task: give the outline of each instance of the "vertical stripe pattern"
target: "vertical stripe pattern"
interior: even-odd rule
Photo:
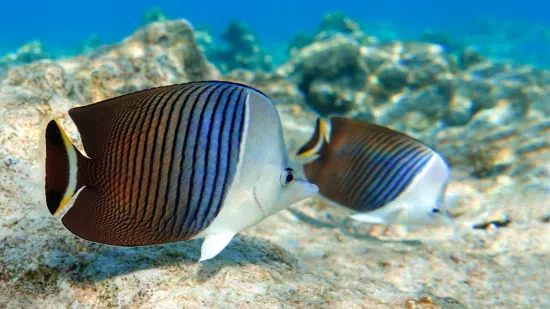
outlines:
[[[117,104],[109,120],[99,125],[104,127],[93,132],[86,126],[80,129],[78,113],[71,114],[82,136],[104,132],[100,149],[102,155],[94,160],[94,168],[83,171],[91,189],[96,190],[93,197],[90,192],[75,202],[73,214],[70,209],[63,222],[78,235],[72,226],[82,225],[85,238],[103,243],[121,245],[145,245],[177,241],[189,239],[209,226],[220,212],[225,197],[237,171],[242,139],[244,135],[247,93],[256,90],[242,85],[225,82],[197,82],[158,88],[141,92],[133,96],[125,96],[108,104]],[[94,105],[88,106],[86,112],[89,117],[93,117],[95,112],[104,112],[105,108],[99,103],[94,111]]]
[[[320,179],[315,181],[320,187],[320,192],[326,197],[358,211],[371,211],[379,208],[396,199],[411,183],[416,175],[423,169],[434,154],[431,149],[414,139],[389,129],[365,123],[355,122],[351,125],[343,124],[352,120],[338,119],[335,125],[333,121],[333,132],[336,136],[330,138],[336,142],[324,147],[329,147],[331,151],[325,152],[328,157],[320,158],[318,162],[313,162],[311,166],[321,164],[320,168],[324,170]],[[306,177],[308,170],[306,165]]]

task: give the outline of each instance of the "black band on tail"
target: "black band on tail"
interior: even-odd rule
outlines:
[[[76,177],[77,159],[82,156],[74,146],[70,140],[56,121],[52,120],[48,124],[44,133],[46,142],[45,145],[46,149],[45,168],[45,189],[46,201],[48,209],[52,215],[60,211],[71,197],[72,197],[77,189],[76,184]]]

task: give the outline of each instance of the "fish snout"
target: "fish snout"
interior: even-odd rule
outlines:
[[[285,189],[285,193],[281,197],[280,203],[287,207],[293,204],[312,197],[316,196],[319,191],[318,186],[298,177]]]
[[[299,176],[297,176],[295,182],[301,186],[304,193],[304,194],[308,196],[304,198],[306,198],[316,196],[319,191],[319,187],[316,185]]]
[[[305,190],[308,196],[308,197],[312,197],[318,194],[319,190],[319,187],[316,185],[308,182],[304,180],[303,183],[304,181]]]

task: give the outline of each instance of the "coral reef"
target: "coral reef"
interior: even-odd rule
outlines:
[[[0,58],[0,66],[11,64],[16,64],[29,63],[38,60],[50,58],[50,57],[44,50],[41,42],[37,41],[32,41],[21,46],[15,53],[8,54]]]
[[[425,29],[421,34],[419,40],[423,42],[428,42],[442,46],[445,50],[447,52],[451,53],[460,52],[466,48],[462,43],[454,39],[450,33],[439,30],[431,29]]]
[[[121,42],[71,59],[41,60],[8,69],[0,81],[0,276],[0,308],[9,308],[319,308],[522,308],[532,306],[549,307],[550,247],[548,237],[550,158],[549,72],[493,63],[468,49],[459,57],[450,56],[440,45],[409,42],[376,43],[362,38],[356,28],[336,15],[329,24],[339,30],[307,43],[283,66],[273,72],[258,72],[255,68],[234,70],[223,76],[205,57],[196,41],[208,42],[207,35],[195,33],[186,20],[160,21],[147,24]],[[453,165],[453,177],[449,185],[447,203],[456,225],[409,230],[391,226],[385,233],[347,219],[349,210],[328,206],[321,200],[312,199],[277,214],[241,234],[215,259],[199,264],[200,241],[138,248],[109,247],[87,242],[67,232],[58,218],[50,215],[41,196],[39,138],[44,121],[56,117],[80,149],[79,137],[67,114],[68,109],[132,91],[156,86],[206,79],[223,79],[246,83],[266,93],[275,102],[281,116],[287,145],[291,154],[310,137],[316,115],[312,110],[325,115],[333,112],[385,124],[426,140],[445,155]],[[235,37],[247,32],[235,29]]]
[[[261,47],[258,37],[246,23],[238,21],[231,21],[220,37],[229,47],[224,47],[217,44],[210,44],[211,40],[207,41],[209,46],[205,51],[208,58],[219,67],[222,72],[226,72],[238,68],[251,70],[270,71],[272,68],[272,61],[271,56],[266,53]]]
[[[408,29],[406,25],[400,25],[396,22],[380,20],[369,20],[355,21],[340,12],[331,12],[324,15],[321,25],[314,34],[302,33],[297,34],[289,44],[288,52],[291,57],[300,49],[323,38],[329,38],[335,35],[345,34],[359,40],[369,40],[375,43],[397,41],[416,41],[437,44],[444,48],[446,52],[459,55],[465,49],[471,49],[485,57],[500,61],[508,61],[512,60],[531,65],[539,68],[550,69],[550,27],[543,24],[535,24],[523,21],[506,20],[488,16],[478,16],[457,26],[444,28],[428,28]]]
[[[91,34],[80,46],[77,50],[77,54],[81,54],[93,52],[94,51],[101,46],[101,38],[96,34]]]
[[[333,37],[345,35],[358,41],[365,45],[377,43],[378,41],[375,37],[367,35],[362,31],[359,23],[340,12],[331,12],[324,15],[320,26],[314,35],[309,35],[305,33],[298,33],[290,42],[288,48],[288,54],[291,56],[296,56],[296,53],[301,49],[315,42],[333,38]]]
[[[216,78],[220,75],[216,68],[208,62],[197,46],[192,29],[186,21],[182,20],[152,23],[140,29],[120,43],[104,48],[93,54],[55,61],[44,61],[14,68],[6,73],[3,83],[7,85],[17,85],[33,91],[43,90],[55,92],[60,95],[67,96],[77,102],[87,103],[96,102],[111,97],[146,88],[178,83],[187,80],[199,80]]]
[[[459,58],[449,54],[440,45],[414,42],[395,42],[365,45],[349,35],[341,34],[328,39],[315,42],[303,48],[288,62],[278,69],[278,75],[291,76],[304,95],[307,105],[320,115],[338,114],[391,126],[428,142],[445,155],[454,166],[472,167],[469,160],[477,153],[490,152],[495,158],[478,161],[483,162],[473,166],[472,174],[482,177],[486,175],[509,175],[542,176],[524,180],[532,184],[548,182],[548,176],[541,172],[542,163],[550,158],[550,134],[548,119],[550,111],[546,102],[550,96],[550,72],[517,65],[495,63],[470,50],[465,50]]]
[[[168,20],[168,18],[164,11],[161,8],[157,7],[152,7],[144,12],[142,18],[142,25],[145,25],[153,22],[164,21]]]

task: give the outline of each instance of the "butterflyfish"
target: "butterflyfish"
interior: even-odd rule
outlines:
[[[70,109],[68,113],[76,126],[86,155],[82,154],[74,145],[56,120],[50,120],[44,131],[44,180],[46,205],[52,215],[58,214],[69,202],[74,201],[62,218],[63,225],[76,236],[97,243],[119,246],[145,246],[203,238],[200,261],[212,258],[222,251],[237,233],[254,225],[292,204],[317,194],[318,188],[295,173],[291,165],[283,137],[281,121],[274,105],[266,95],[257,90],[242,84],[217,81],[206,81],[181,84],[148,89],[105,100],[97,103]]]
[[[373,224],[401,224],[411,226],[436,225],[446,225],[452,223],[443,202],[446,189],[450,176],[450,168],[442,156],[420,141],[397,131],[363,121],[337,117],[331,117],[329,122],[320,118],[317,119],[313,135],[297,152],[297,156],[310,160],[304,164],[304,173],[308,181],[318,186],[320,195],[334,204],[348,208],[356,212],[350,218]]]

